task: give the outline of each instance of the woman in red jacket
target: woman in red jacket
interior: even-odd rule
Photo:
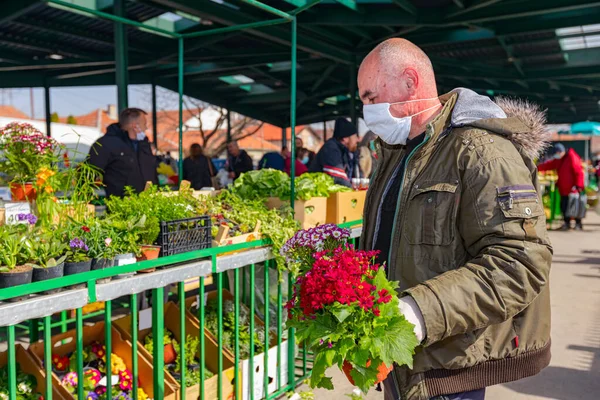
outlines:
[[[570,192],[571,193],[584,191],[584,172],[579,155],[571,148],[567,151],[563,145],[559,143],[555,145],[555,151],[554,158],[539,165],[537,170],[541,171],[556,170],[558,175],[557,187],[561,198],[561,210],[564,216],[567,210]],[[571,218],[565,216],[565,223],[562,229],[566,230],[570,229]],[[581,219],[576,219],[576,229],[583,230]]]

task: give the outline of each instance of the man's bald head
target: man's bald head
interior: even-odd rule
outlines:
[[[384,41],[372,50],[363,61],[359,69],[358,80],[359,95],[364,104],[409,102],[403,104],[391,105],[390,110],[392,115],[399,118],[417,114],[412,121],[414,130],[422,129],[425,124],[437,110],[418,113],[439,105],[438,95],[433,68],[429,57],[418,47],[406,39],[395,38]]]

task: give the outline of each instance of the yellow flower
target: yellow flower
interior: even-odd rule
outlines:
[[[148,395],[146,394],[142,388],[138,388],[138,395],[137,399],[140,400],[146,400],[148,399]]]
[[[37,177],[37,181],[36,183],[38,187],[42,187],[48,178],[49,178],[57,173],[54,171],[46,167],[42,167],[39,171],[36,176]],[[52,193],[47,191],[49,190],[48,189],[44,189],[48,192],[47,193]],[[52,188],[49,189],[52,190]]]
[[[124,362],[120,357],[113,353],[111,355],[111,369],[112,373],[116,375],[117,374],[122,371],[126,369],[126,366]]]

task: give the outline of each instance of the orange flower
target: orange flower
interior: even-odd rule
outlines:
[[[47,179],[56,174],[56,172],[46,167],[42,167],[39,171],[36,176],[37,177],[37,181],[36,182],[38,187],[42,187],[45,183]],[[46,190],[47,192],[52,193]],[[52,190],[51,187],[50,190]]]

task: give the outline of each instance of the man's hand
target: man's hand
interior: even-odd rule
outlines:
[[[229,177],[230,179],[234,179],[235,177],[235,172],[229,172]]]
[[[399,308],[402,314],[403,314],[407,321],[414,325],[414,332],[419,342],[419,343],[423,342],[426,333],[425,330],[425,323],[421,312],[417,304],[411,296],[405,296],[399,299]]]

